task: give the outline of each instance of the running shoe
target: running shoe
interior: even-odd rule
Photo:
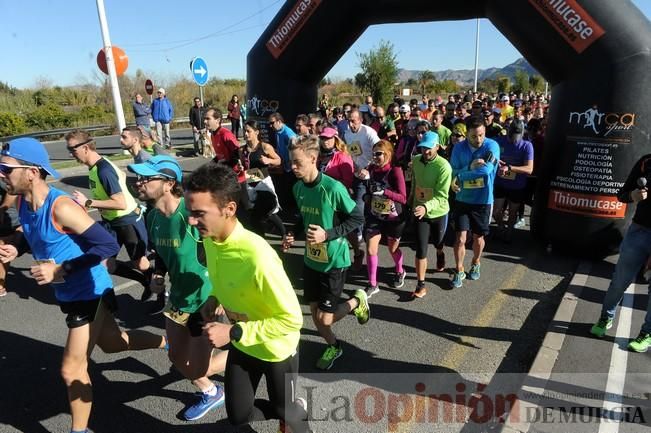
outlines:
[[[392,284],[394,288],[399,288],[403,287],[405,282],[406,272],[403,270],[402,272],[398,272],[395,274],[393,284]]]
[[[451,288],[458,288],[462,287],[463,283],[462,282],[466,277],[466,273],[463,271],[455,271],[454,274],[453,278],[451,281]]]
[[[202,392],[199,401],[195,404],[191,406],[185,411],[183,415],[186,420],[191,421],[202,418],[207,412],[224,404],[224,390],[221,385],[215,384],[216,388],[216,395],[212,396]]]
[[[445,256],[444,252],[437,252],[436,255],[436,271],[439,272],[443,272],[445,269]]]
[[[365,324],[369,321],[370,317],[370,308],[368,302],[368,298],[367,294],[364,290],[358,289],[355,292],[354,296],[358,301],[358,305],[353,311],[353,312],[357,319],[359,324]]]
[[[526,226],[526,222],[524,217],[522,217],[515,223],[514,228],[519,229],[521,229],[525,227]]]
[[[603,337],[608,329],[612,328],[613,323],[613,319],[604,316],[600,318],[598,322],[591,327],[590,333],[598,337]]]
[[[5,287],[0,287],[0,297],[3,297],[7,295],[7,291]]]
[[[291,433],[291,430],[284,420],[280,419],[282,420],[279,420],[279,428],[278,433]],[[303,410],[307,412],[307,403],[305,399],[301,398],[297,398],[294,402],[303,408]]]
[[[418,298],[423,298],[427,293],[427,289],[424,282],[418,282],[416,288],[412,294],[413,297]]]
[[[468,274],[467,277],[470,280],[478,280],[480,277],[480,265],[481,264],[477,263],[476,264],[472,264]]]
[[[329,370],[333,365],[335,360],[340,357],[343,353],[343,348],[332,345],[328,345],[321,357],[317,362],[316,367],[321,370]]]
[[[373,286],[370,286],[370,285],[365,288],[365,293],[367,294],[367,298],[371,298],[372,295],[378,293],[379,293],[380,290],[378,286],[377,285]]]
[[[641,331],[638,336],[638,337],[633,340],[628,344],[628,348],[633,351],[640,353],[642,352],[646,352],[651,345],[651,333],[646,333],[648,332]]]

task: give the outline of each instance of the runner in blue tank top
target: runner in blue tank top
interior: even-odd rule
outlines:
[[[50,165],[47,152],[41,143],[32,138],[19,138],[3,145],[0,160],[0,175],[7,185],[8,193],[18,196],[18,209],[24,235],[16,245],[0,245],[0,260],[6,263],[30,248],[35,261],[29,272],[39,285],[52,284],[61,310],[67,314],[66,322],[69,329],[62,362],[61,373],[67,388],[72,417],[71,433],[86,432],[92,403],[92,387],[88,371],[88,358],[96,343],[106,353],[157,348],[163,348],[166,342],[164,337],[141,331],[124,332],[119,329],[113,315],[117,307],[111,279],[102,261],[116,254],[119,248],[113,237],[89,216],[83,208],[64,192],[48,186],[45,180],[48,174],[58,179],[58,174]]]

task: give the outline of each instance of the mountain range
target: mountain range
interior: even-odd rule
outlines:
[[[536,75],[540,75],[538,71],[531,66],[525,58],[520,58],[514,62],[501,68],[493,67],[485,69],[479,69],[478,76],[478,81],[495,78],[502,75],[513,79],[517,70],[524,70],[529,76]],[[456,81],[460,85],[466,85],[474,83],[474,69],[454,70],[449,69],[441,71],[433,71],[437,81],[450,80]],[[417,80],[422,71],[414,70],[399,69],[399,73],[398,77],[401,82],[405,82],[411,79]]]

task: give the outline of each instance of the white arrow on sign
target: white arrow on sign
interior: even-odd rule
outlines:
[[[207,72],[207,70],[203,68],[202,64],[199,69],[194,69],[194,73],[197,74],[199,74],[202,78]]]

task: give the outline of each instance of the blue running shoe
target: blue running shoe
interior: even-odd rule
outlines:
[[[215,384],[217,390],[216,394],[212,396],[202,392],[200,395],[200,400],[195,404],[189,407],[184,413],[184,418],[189,421],[193,421],[201,418],[212,409],[220,406],[224,404],[224,390],[221,385]]]
[[[481,264],[477,263],[476,264],[472,264],[468,274],[467,277],[470,280],[478,280],[480,277],[480,265]]]
[[[455,271],[453,278],[450,283],[452,288],[458,288],[462,287],[463,283],[462,282],[466,277],[466,273],[463,271]]]

